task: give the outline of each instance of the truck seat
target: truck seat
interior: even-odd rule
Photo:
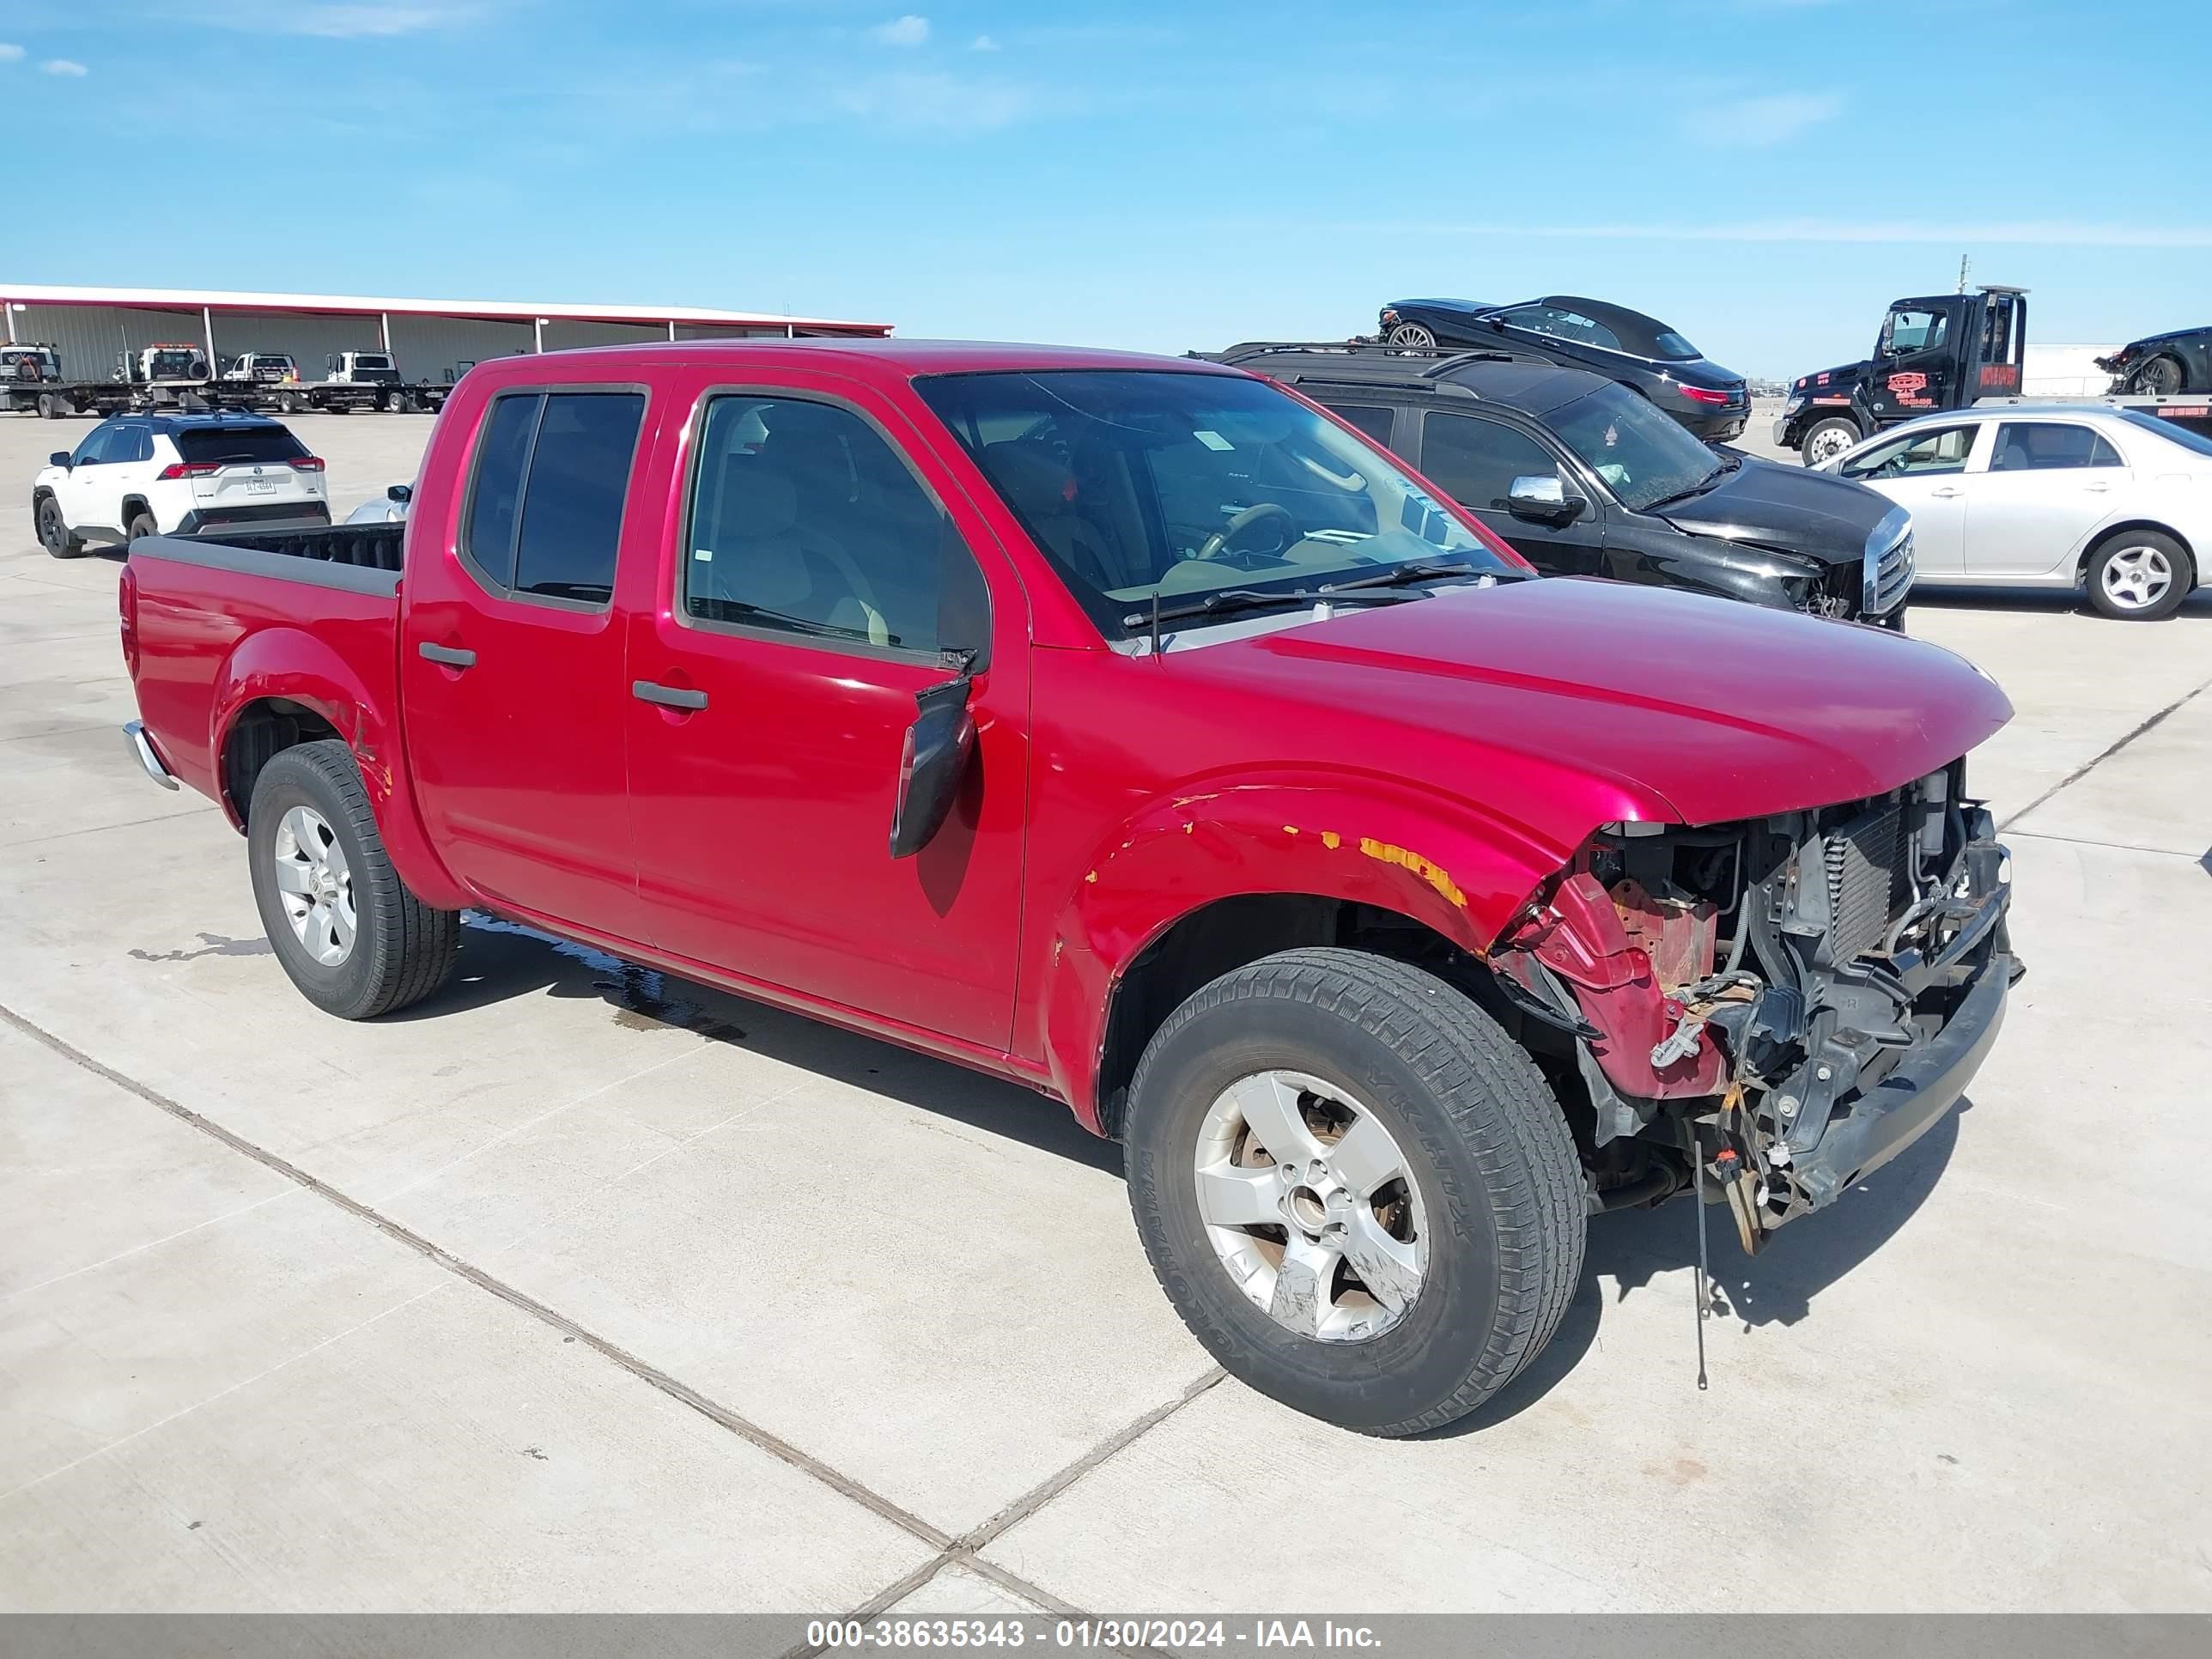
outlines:
[[[713,507],[694,530],[689,595],[756,608],[844,629],[879,646],[892,643],[890,630],[865,578],[837,542],[798,524],[799,490],[787,472],[760,455],[740,450],[726,456]]]

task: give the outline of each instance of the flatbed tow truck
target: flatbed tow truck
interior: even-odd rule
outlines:
[[[2212,395],[2108,395],[2059,398],[2022,396],[2027,290],[1986,284],[1974,292],[1899,299],[1888,307],[1870,358],[1796,378],[1772,433],[1777,446],[1798,451],[1806,466],[1820,466],[1879,430],[1922,416],[1982,405],[2093,402],[2152,414],[2199,431],[2212,431]]]
[[[250,371],[245,379],[219,373],[197,344],[155,343],[118,357],[116,367],[104,380],[71,380],[63,374],[60,356],[52,348],[10,346],[0,364],[0,410],[29,413],[48,419],[165,410],[196,413],[223,409],[292,414],[307,411],[344,413],[380,410],[431,411],[441,408],[452,385],[339,380],[309,381]]]

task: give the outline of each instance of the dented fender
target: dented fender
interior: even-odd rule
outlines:
[[[213,684],[206,793],[213,795],[234,828],[244,830],[246,803],[231,801],[222,786],[225,759],[238,720],[253,703],[277,697],[300,704],[329,722],[354,754],[387,854],[402,880],[424,902],[442,908],[459,908],[468,902],[465,893],[447,872],[422,826],[404,759],[396,685],[391,670],[391,623],[388,611],[382,619],[381,647],[361,653],[384,672],[366,671],[317,634],[295,627],[264,628],[243,637],[225,659]]]
[[[1376,906],[1422,922],[1471,952],[1484,955],[1539,884],[1565,866],[1575,848],[1484,813],[1471,803],[1398,781],[1364,775],[1338,781],[1245,778],[1159,799],[1129,821],[1085,861],[1052,921],[1035,1039],[1054,1087],[1090,1127],[1100,1127],[1097,1082],[1115,990],[1133,961],[1177,921],[1221,899],[1268,894],[1302,895]]]

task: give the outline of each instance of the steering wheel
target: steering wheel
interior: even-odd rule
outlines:
[[[1285,550],[1301,538],[1297,520],[1285,508],[1274,502],[1261,502],[1236,514],[1220,531],[1208,537],[1194,556],[1199,561],[1222,559],[1236,541],[1255,525],[1273,518],[1282,520],[1287,537],[1279,546]]]

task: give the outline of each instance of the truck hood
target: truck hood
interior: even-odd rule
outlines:
[[[1206,668],[1290,699],[1362,710],[1637,788],[1687,823],[1712,823],[1852,800],[1897,787],[1947,765],[2003,726],[2013,709],[1996,684],[1960,656],[1887,629],[1796,615],[1686,592],[1581,579],[1553,579],[1442,592],[1429,599],[1345,612],[1327,621],[1194,651]]]
[[[1875,366],[1872,360],[1862,360],[1808,374],[1791,383],[1792,395],[1800,394],[1810,398],[1847,394],[1859,384]]]
[[[1665,505],[1659,512],[1668,522],[1683,532],[1805,556],[1831,565],[1862,560],[1869,535],[1894,506],[1887,498],[1858,483],[1831,475],[1747,456],[1740,468],[1702,495]]]

